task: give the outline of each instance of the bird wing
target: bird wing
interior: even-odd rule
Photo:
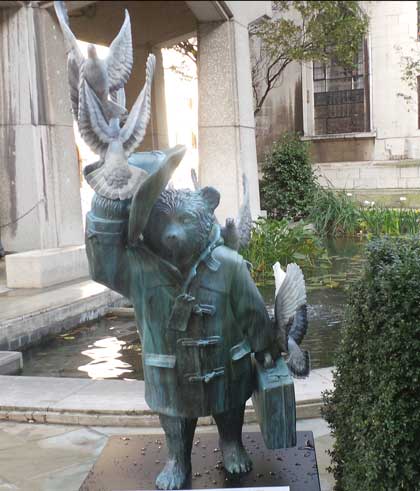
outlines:
[[[126,9],[124,22],[118,34],[111,44],[109,49],[109,53],[106,59],[107,71],[109,82],[109,89],[110,93],[114,92],[123,87],[127,82],[130,75],[133,64],[133,54],[131,28],[130,16]]]
[[[130,112],[124,125],[120,133],[120,138],[127,154],[132,153],[142,140],[145,134],[150,117],[151,111],[151,97],[152,83],[156,60],[154,55],[150,54],[146,63],[146,77],[145,84]]]
[[[282,270],[278,262],[273,267],[276,285],[275,312],[275,321],[280,347],[284,352],[288,352],[288,337],[298,312],[300,312],[301,307],[306,305],[306,289],[303,274],[300,268],[295,263],[287,265],[286,273]],[[307,323],[305,327],[299,327],[299,331],[303,329],[306,333]]]
[[[54,5],[55,11],[60,24],[60,26],[63,32],[66,50],[66,51],[69,56],[70,52],[75,58],[79,65],[82,64],[85,59],[78,45],[77,40],[75,36],[71,30],[69,24],[69,19],[67,10],[64,1],[59,1],[55,0]]]
[[[88,82],[84,80],[81,85],[80,90],[80,100],[78,120],[79,131],[84,140],[93,152],[103,156],[106,151],[108,145],[112,140],[114,136],[103,112],[100,100],[89,86]]]
[[[296,343],[300,345],[307,331],[308,326],[307,311],[307,306],[308,305],[304,304],[297,308],[289,333],[289,339],[292,338]]]
[[[249,187],[248,180],[245,174],[243,174],[243,203],[239,211],[237,223],[237,227],[239,236],[239,248],[246,247],[249,243],[251,238],[252,224],[253,224],[250,206]]]
[[[289,355],[286,361],[288,367],[293,377],[298,378],[303,378],[308,376],[310,372],[310,368],[311,362],[309,352],[301,349],[301,348],[293,339],[289,337]]]
[[[68,60],[67,66],[68,70],[68,78],[70,89],[70,94],[74,118],[77,118],[78,114],[79,96],[79,89],[80,71],[85,60],[85,59],[78,45],[77,40],[70,28],[69,23],[69,19],[66,7],[64,1],[54,1],[54,7],[61,29],[63,33]]]

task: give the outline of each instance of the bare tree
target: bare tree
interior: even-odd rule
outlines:
[[[172,49],[181,54],[192,62],[197,66],[198,51],[198,47],[197,38],[190,38],[192,39],[185,40],[178,43],[173,46]],[[192,78],[190,68],[189,70],[187,64],[184,60],[179,64],[168,67],[183,78],[187,80],[191,80]]]
[[[197,38],[191,38],[191,39],[183,41],[180,42],[173,46],[173,49],[188,57],[192,61],[197,64],[198,52],[198,47]]]
[[[273,18],[255,24],[250,30],[251,42],[254,54],[254,64],[252,70],[252,79],[254,99],[254,115],[259,113],[270,91],[279,85],[283,71],[293,61],[327,61],[332,58],[342,65],[350,67],[354,64],[359,48],[368,28],[368,16],[360,9],[358,1],[290,1],[278,0],[273,2]]]

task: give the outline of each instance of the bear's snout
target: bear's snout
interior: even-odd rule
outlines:
[[[163,242],[165,246],[169,249],[178,248],[185,240],[185,234],[181,227],[174,225],[170,225],[165,231],[163,235]]]

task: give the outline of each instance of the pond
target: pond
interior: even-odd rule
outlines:
[[[109,315],[96,322],[78,327],[56,337],[44,344],[30,349],[23,353],[24,368],[22,374],[32,376],[81,377],[96,379],[142,379],[141,348],[134,320]],[[326,243],[331,262],[315,270],[305,270],[305,276],[308,293],[309,330],[302,345],[311,352],[312,368],[319,368],[334,365],[334,353],[340,338],[340,332],[346,300],[346,287],[351,281],[359,276],[361,267],[364,243],[353,239],[336,239]],[[272,309],[274,298],[274,284],[261,286],[260,290],[267,304],[268,309]]]

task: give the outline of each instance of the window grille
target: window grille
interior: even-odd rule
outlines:
[[[328,63],[313,62],[315,134],[332,134],[369,131],[370,127],[369,104],[369,88],[367,46],[364,42],[359,51],[354,67],[350,69],[344,68],[331,59]]]

